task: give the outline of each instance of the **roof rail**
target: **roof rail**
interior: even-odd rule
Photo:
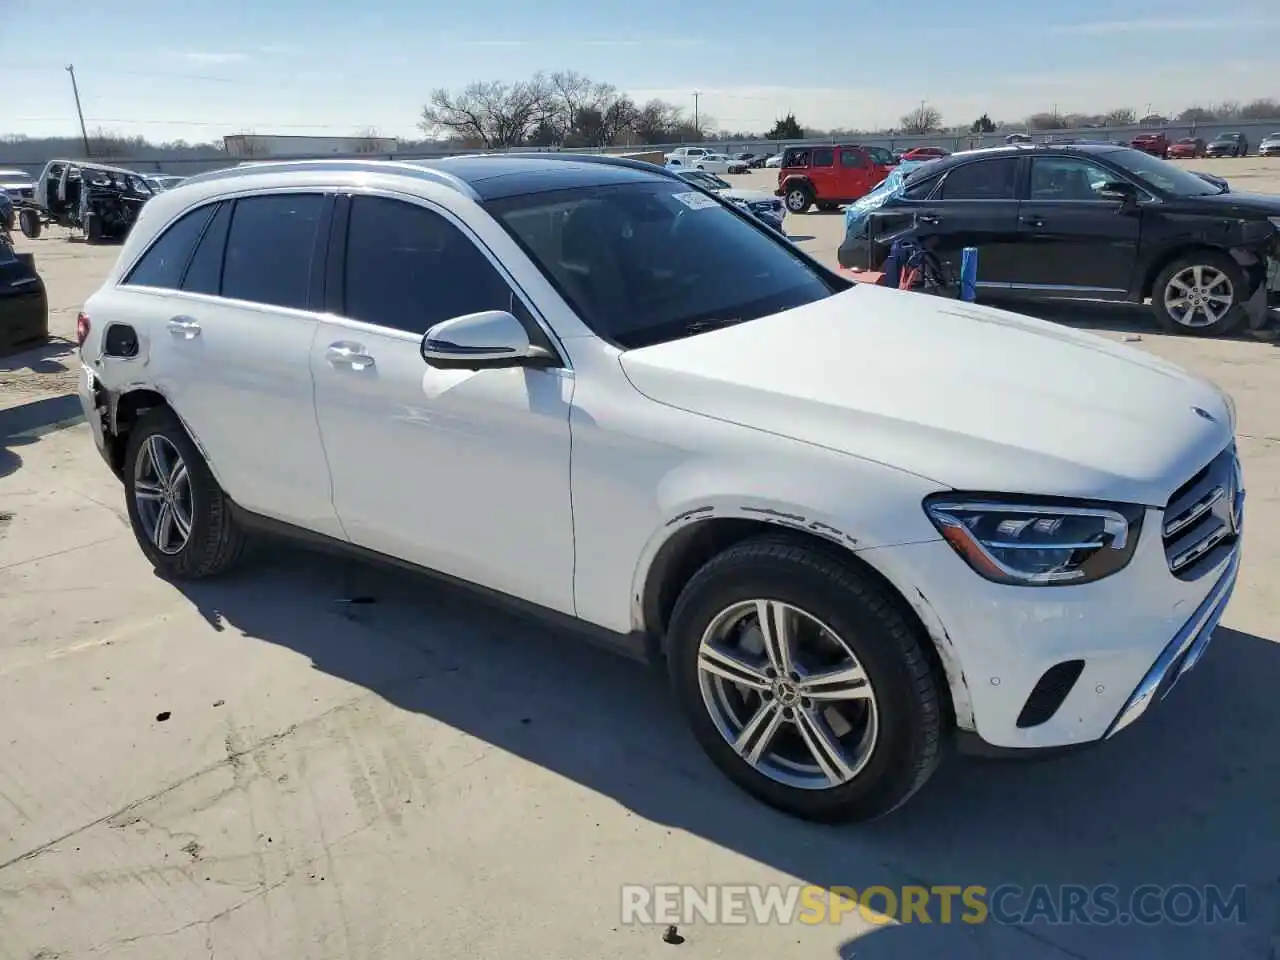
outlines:
[[[455,175],[428,165],[429,162],[363,159],[311,159],[303,160],[260,161],[194,175],[187,179],[184,184],[213,182],[219,180],[252,176],[262,173],[317,172],[348,172],[393,173],[432,181],[449,187],[476,201],[480,197],[468,182]]]
[[[547,159],[584,162],[630,168],[652,173],[656,171],[661,172],[670,177],[677,176],[664,166],[631,158],[605,154],[567,153],[560,151],[529,151],[499,154],[477,155],[481,156],[502,156],[523,159]]]

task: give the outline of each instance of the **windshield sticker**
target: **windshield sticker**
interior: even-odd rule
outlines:
[[[676,200],[693,210],[703,209],[719,205],[714,198],[699,192],[688,192],[673,195]]]

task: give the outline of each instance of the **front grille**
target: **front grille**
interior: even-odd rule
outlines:
[[[1238,457],[1233,443],[1174,493],[1165,509],[1163,527],[1163,543],[1170,571],[1180,579],[1193,580],[1215,568],[1224,557],[1236,548],[1239,537],[1243,496]]]

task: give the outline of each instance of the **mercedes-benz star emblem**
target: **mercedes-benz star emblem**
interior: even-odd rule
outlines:
[[[1217,422],[1215,417],[1207,411],[1197,406],[1193,406],[1191,409],[1195,414],[1204,419],[1211,422]]]

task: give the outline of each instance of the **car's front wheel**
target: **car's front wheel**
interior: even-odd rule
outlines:
[[[178,417],[167,407],[156,407],[144,414],[129,432],[123,474],[129,518],[137,541],[154,568],[166,578],[188,580],[213,576],[232,568],[243,551],[246,537],[230,511],[230,499],[225,495]]]
[[[732,547],[703,566],[681,592],[668,631],[669,668],[675,693],[699,743],[722,772],[758,799],[794,815],[813,820],[866,820],[886,814],[906,801],[926,782],[940,760],[943,722],[940,691],[921,643],[928,643],[875,583],[830,555],[784,539],[764,536]]]
[[[1208,249],[1179,257],[1164,268],[1157,277],[1152,287],[1152,306],[1157,319],[1164,328],[1172,332],[1202,336],[1220,336],[1232,330],[1244,319],[1243,301],[1246,279],[1242,269],[1228,256]]]

